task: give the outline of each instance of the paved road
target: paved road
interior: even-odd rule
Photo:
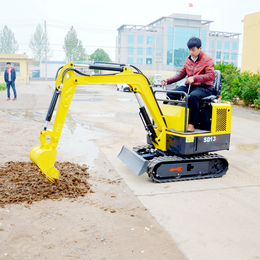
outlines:
[[[228,158],[230,166],[228,172],[224,177],[217,179],[200,180],[160,184],[151,182],[145,174],[140,177],[137,176],[117,158],[123,144],[131,147],[145,143],[146,137],[142,124],[138,115],[138,106],[133,93],[127,93],[117,92],[115,86],[97,85],[99,86],[78,86],[72,102],[59,145],[57,159],[67,160],[73,157],[73,161],[88,164],[95,168],[95,158],[100,150],[138,198],[168,233],[187,259],[203,260],[236,259],[260,259],[260,130],[260,112],[248,109],[234,107],[232,119],[232,129],[231,146],[229,151],[221,151],[220,154]],[[45,103],[40,98],[41,105]]]
[[[228,173],[223,178],[161,184],[150,182],[146,174],[138,177],[116,158],[123,144],[132,147],[141,143],[145,143],[145,132],[138,115],[138,106],[133,93],[124,93],[116,92],[114,86],[93,86],[83,87],[77,89],[71,107],[71,112],[79,122],[90,124],[100,129],[100,137],[95,142],[130,188],[143,204],[170,235],[188,259],[260,259],[260,130],[260,113],[253,110],[235,107],[232,119],[232,132],[231,147],[229,151],[218,152],[228,158],[230,165]]]

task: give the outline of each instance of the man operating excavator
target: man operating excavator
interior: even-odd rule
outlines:
[[[200,38],[192,37],[187,43],[190,55],[186,59],[184,63],[183,67],[179,73],[173,77],[161,81],[162,86],[167,86],[165,85],[171,84],[180,80],[188,76],[185,85],[178,87],[173,90],[185,92],[190,95],[189,100],[189,121],[187,131],[192,132],[195,130],[194,126],[196,122],[197,117],[199,108],[199,100],[203,98],[212,94],[213,81],[215,77],[214,68],[214,63],[211,57],[207,54],[202,51],[201,42]],[[178,95],[170,93],[166,95],[171,99],[177,99]]]

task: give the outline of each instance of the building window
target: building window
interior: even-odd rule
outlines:
[[[135,62],[134,61],[133,57],[128,57],[127,59],[127,63],[131,64]]]
[[[152,45],[153,43],[153,36],[147,36],[147,44]]]
[[[221,59],[221,51],[217,51],[216,54],[216,59]]]
[[[200,36],[200,29],[188,28],[177,27],[175,28],[174,37],[174,65],[177,67],[182,67],[184,63],[185,60],[189,54],[187,43],[190,38],[194,36],[199,38]],[[171,54],[168,49],[167,52],[167,65],[168,63],[168,56],[170,59]],[[204,37],[202,40],[202,47],[204,44],[204,48],[206,44]],[[201,30],[202,35],[203,34],[207,31],[203,29],[203,33]]]
[[[230,42],[226,41],[225,40],[224,48],[228,50],[230,49]]]
[[[14,68],[16,72],[16,76],[19,76],[20,74],[20,63],[13,63],[13,68]]]
[[[222,47],[222,41],[217,41],[217,49],[221,49]]]
[[[128,44],[133,44],[134,42],[134,35],[128,35]]]
[[[232,50],[237,50],[237,42],[232,42]]]
[[[229,60],[229,53],[228,52],[224,52],[224,60]]]
[[[162,48],[156,48],[156,56],[162,56]]]
[[[134,47],[130,46],[128,46],[128,49],[127,54],[130,55],[134,55]]]
[[[1,76],[3,76],[5,71],[7,67],[5,62],[1,62],[0,64]]]
[[[224,62],[225,66],[226,65],[230,64],[228,62]]]
[[[152,58],[146,58],[146,64],[152,64]]]
[[[173,44],[174,28],[172,27],[168,27],[167,48],[167,65],[172,65],[173,63]]]
[[[208,53],[211,58],[213,58],[213,51],[209,51]]]
[[[206,39],[207,31],[202,29],[201,31],[201,35],[200,39],[201,37],[202,47],[202,51],[204,51],[205,53],[206,47]]]
[[[137,47],[137,55],[143,55],[143,47]]]
[[[235,68],[236,66],[236,62],[231,62],[231,63]]]
[[[141,35],[137,35],[137,44],[143,44],[143,36]]]
[[[162,37],[161,36],[157,36],[156,39],[156,45],[162,45]]]
[[[231,56],[232,61],[233,60],[237,60],[237,53],[233,52]]]
[[[20,74],[20,63],[11,63],[11,66],[15,69],[16,73],[16,76],[19,76]],[[4,73],[7,67],[6,62],[1,62],[0,65],[1,76],[4,76]]]
[[[152,54],[152,48],[151,47],[147,47],[146,50],[146,55],[151,56]]]
[[[211,41],[210,39],[209,44],[209,48],[212,49],[214,48],[214,41]]]
[[[137,64],[143,64],[143,58],[137,58]]]

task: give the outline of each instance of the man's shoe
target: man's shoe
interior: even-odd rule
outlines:
[[[12,101],[18,100],[17,99],[17,98],[13,98]]]
[[[190,124],[189,123],[187,130],[187,132],[194,132],[195,130],[194,125]]]
[[[11,98],[7,98],[7,101],[11,100],[9,99]]]

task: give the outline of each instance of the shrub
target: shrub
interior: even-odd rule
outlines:
[[[260,88],[257,89],[258,98],[254,100],[254,105],[259,108],[260,108]]]
[[[260,89],[260,73],[254,74],[250,72],[242,72],[241,75],[242,81],[244,85],[242,86],[241,87],[241,100],[242,98],[245,102],[247,106],[248,105],[254,104],[254,100],[258,98],[258,89]]]
[[[221,79],[222,85],[221,96],[223,100],[230,101],[234,101],[237,95],[238,89],[237,83],[239,82],[238,79],[240,72],[234,65],[230,64],[224,64],[224,62],[221,62],[217,65],[215,65],[215,69],[218,70],[220,70],[222,75],[222,81]]]
[[[2,83],[1,85],[0,83],[0,91],[3,90],[7,89],[6,88],[6,83]]]
[[[250,72],[246,71],[241,73],[237,68],[231,64],[224,64],[224,62],[220,62],[217,66],[216,64],[214,68],[220,70],[222,74],[222,87],[221,96],[223,100],[234,102],[238,99],[243,100],[247,106],[253,104],[259,108],[260,108],[260,73],[258,72],[254,74]]]

